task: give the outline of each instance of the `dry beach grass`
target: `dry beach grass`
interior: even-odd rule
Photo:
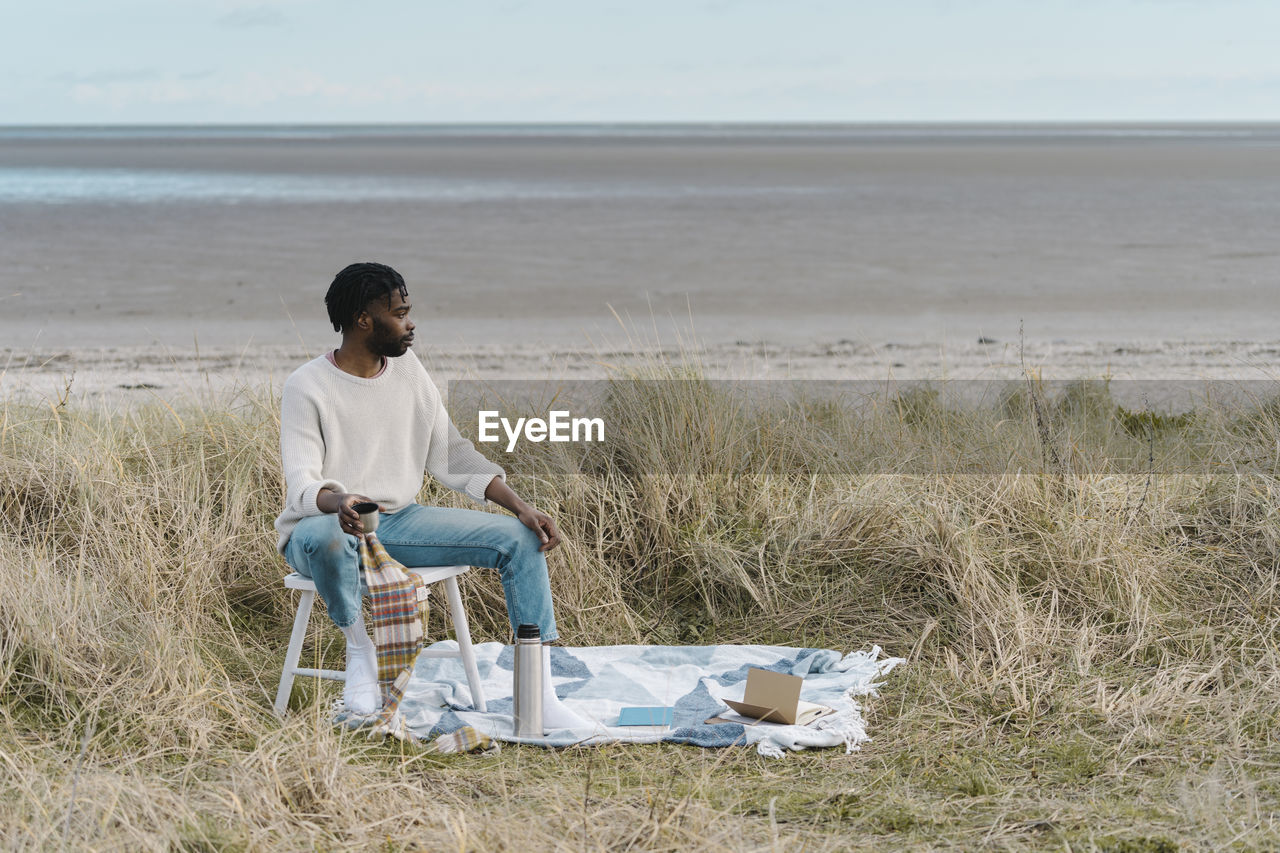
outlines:
[[[908,395],[860,415],[819,405],[778,425],[691,382],[665,384],[666,400],[619,397],[611,424],[626,440],[593,469],[552,468],[515,483],[524,496],[557,518],[569,540],[552,561],[553,585],[569,643],[772,642],[848,649],[875,644],[909,659],[865,705],[872,742],[848,757],[833,749],[767,760],[749,750],[651,746],[548,751],[510,746],[494,757],[430,757],[331,727],[327,716],[333,685],[299,684],[283,726],[269,710],[292,612],[270,530],[280,495],[276,398],[270,388],[243,388],[234,396],[132,405],[0,403],[0,704],[0,845],[7,849],[196,850],[327,849],[804,850],[960,848],[1144,851],[1276,847],[1280,798],[1277,481],[1269,464],[1209,474],[1107,470],[1103,448],[1226,446],[1272,460],[1280,431],[1276,409],[1210,410],[1182,420],[1137,417],[1098,395],[1051,401],[1030,384],[998,405],[956,413],[927,394]],[[506,637],[501,595],[493,573],[473,573],[467,595],[476,638]],[[315,619],[309,655],[339,663],[342,644]],[[812,461],[837,450],[861,462],[856,472]],[[465,505],[465,500],[428,484],[425,500]],[[679,431],[671,416],[697,411],[697,431]],[[932,475],[902,463],[929,458]]]

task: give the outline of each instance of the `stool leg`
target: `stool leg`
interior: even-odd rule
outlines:
[[[316,593],[312,590],[303,590],[301,594],[274,706],[277,716],[283,716],[287,708],[308,624],[310,614]]]
[[[456,576],[446,578],[446,591],[459,650],[473,698],[473,705],[476,711],[486,712],[487,708],[482,688],[470,635],[468,619],[461,598]]]

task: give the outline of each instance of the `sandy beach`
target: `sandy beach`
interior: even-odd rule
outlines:
[[[64,393],[116,400],[281,381],[296,364],[334,344],[321,299],[333,272],[354,259],[382,259],[405,273],[418,326],[418,352],[441,383],[464,377],[594,376],[659,353],[668,363],[693,357],[707,376],[729,378],[1001,378],[1019,375],[1024,365],[1054,377],[1268,379],[1280,352],[1278,267],[1272,236],[1280,225],[1274,177],[1280,139],[1274,127],[847,127],[491,129],[329,128],[116,130],[0,133],[0,393],[59,398]]]
[[[1280,342],[1026,342],[969,343],[950,345],[885,341],[873,346],[845,340],[796,346],[744,343],[695,346],[636,340],[634,346],[616,349],[589,346],[558,348],[541,345],[508,345],[446,350],[419,343],[415,350],[441,388],[460,379],[591,379],[617,375],[655,363],[696,365],[705,377],[719,379],[829,379],[874,380],[1019,379],[1025,369],[1048,379],[1276,380],[1280,374]],[[0,398],[55,403],[63,398],[112,405],[202,398],[211,394],[224,395],[240,389],[270,389],[276,394],[293,368],[324,350],[297,346],[225,348],[137,347],[0,349]]]
[[[1032,348],[1098,348],[1220,347],[1276,339],[1279,206],[1274,203],[1280,138],[1271,126],[1240,128],[854,128],[618,131],[263,130],[0,135],[0,348],[21,354],[83,348],[155,346],[155,353],[294,346],[317,352],[331,338],[320,297],[335,271],[355,259],[379,259],[401,269],[409,283],[422,339],[444,354],[631,348],[625,328],[653,330],[668,342],[680,331],[711,347],[798,347],[798,362],[830,346],[876,350],[898,343],[967,363],[976,340],[1015,341],[1021,326]],[[910,358],[876,355],[885,364],[925,368]],[[1089,370],[1103,370],[1111,359],[1093,358]]]

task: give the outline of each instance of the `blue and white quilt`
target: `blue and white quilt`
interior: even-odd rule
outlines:
[[[869,739],[857,697],[876,695],[877,680],[904,660],[883,656],[879,646],[845,655],[833,650],[760,645],[552,647],[551,667],[556,693],[573,712],[594,722],[590,728],[553,731],[541,740],[515,737],[512,716],[513,647],[494,642],[474,646],[488,711],[476,713],[460,660],[421,657],[400,706],[401,723],[415,737],[426,741],[468,725],[497,740],[561,747],[579,744],[677,742],[712,748],[754,743],[761,754],[779,758],[787,750],[844,745],[847,753]],[[742,699],[748,668],[757,667],[804,677],[801,699],[832,707],[836,712],[808,726],[754,725],[703,722],[728,709],[721,698]],[[674,706],[673,726],[616,726],[620,709],[629,706]],[[453,640],[435,643],[433,649],[457,649]],[[334,721],[351,725],[358,723],[340,712]]]

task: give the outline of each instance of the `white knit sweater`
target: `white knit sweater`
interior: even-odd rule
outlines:
[[[362,494],[395,512],[413,503],[422,485],[424,470],[450,488],[485,504],[484,492],[495,476],[505,478],[505,471],[478,452],[470,441],[461,436],[447,414],[441,395],[416,354],[389,359],[386,369],[376,378],[364,378],[345,373],[322,355],[301,366],[287,379],[282,392],[281,449],[286,491],[284,510],[275,521],[281,554],[296,524],[304,517],[322,514],[315,500],[321,488]]]

